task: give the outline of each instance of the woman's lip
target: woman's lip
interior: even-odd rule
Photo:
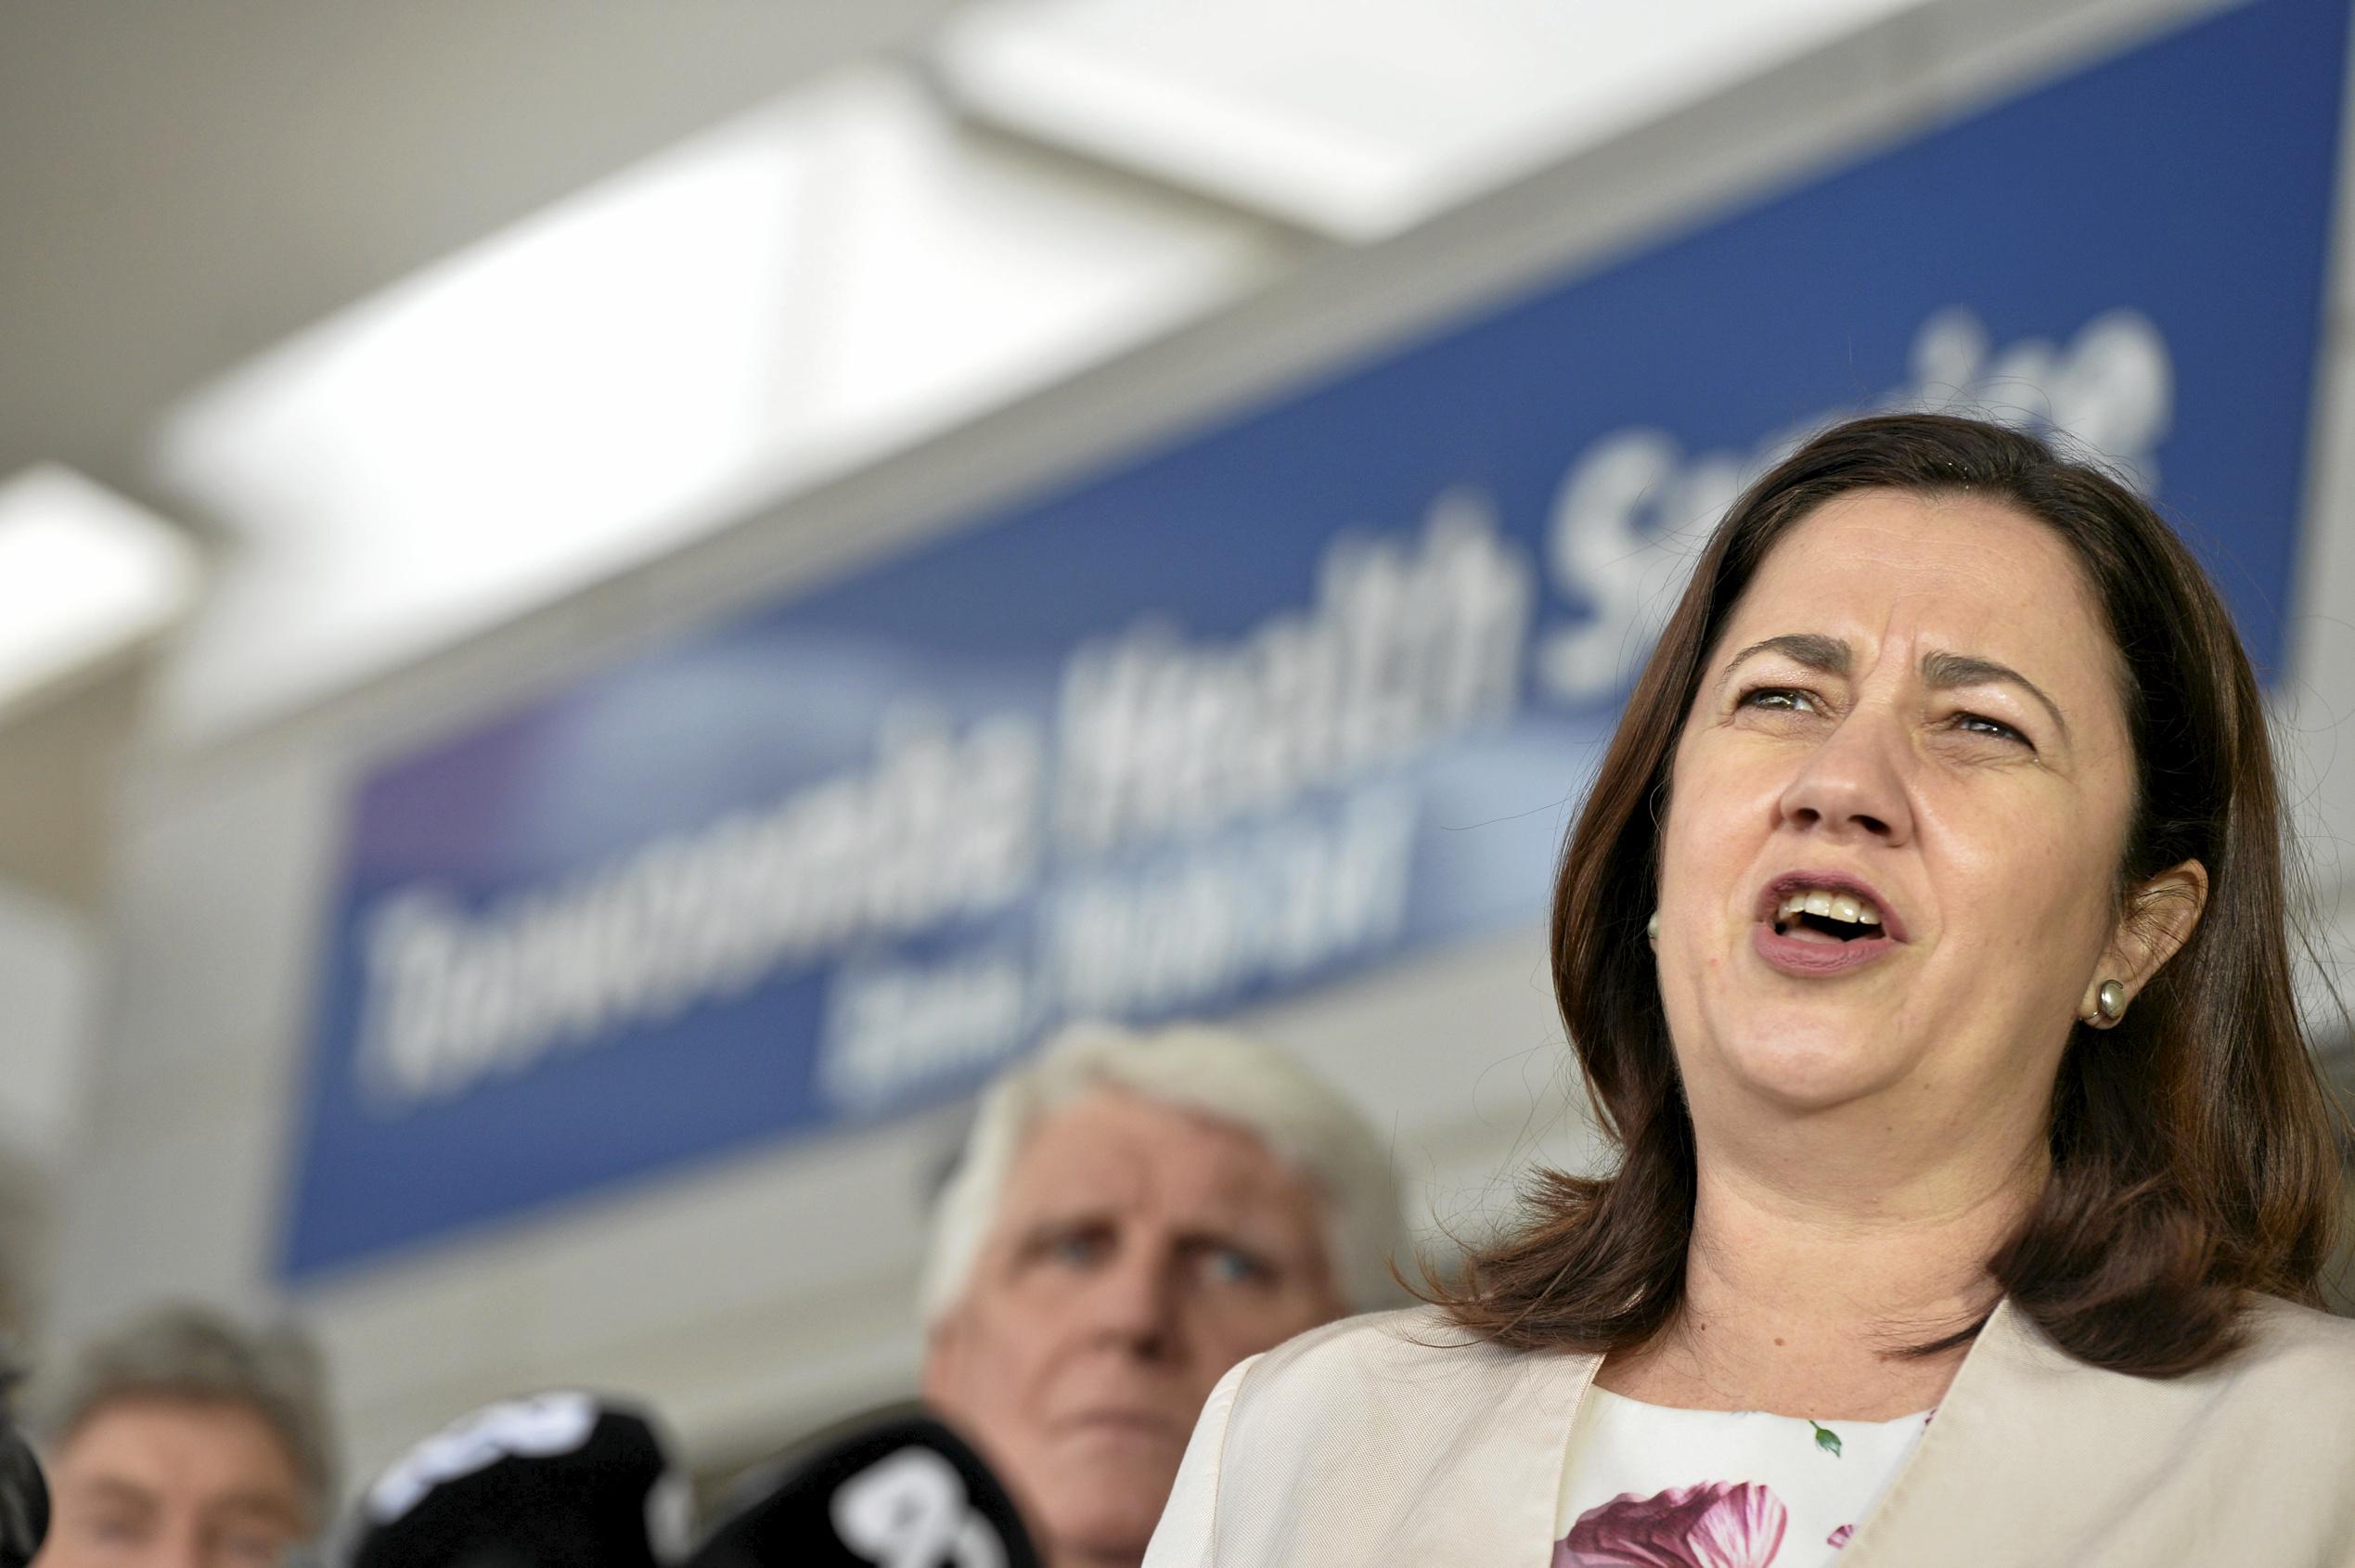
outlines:
[[[1877,889],[1859,876],[1834,871],[1795,871],[1773,879],[1760,892],[1757,919],[1772,923],[1782,899],[1792,893],[1823,891],[1847,893],[1873,906],[1881,917],[1881,928],[1884,937],[1901,943],[1910,936],[1903,917]]]
[[[1872,962],[1893,951],[1898,944],[1885,935],[1830,943],[1781,934],[1769,921],[1754,925],[1754,946],[1760,957],[1771,967],[1782,972],[1805,978],[1820,978],[1844,973]]]

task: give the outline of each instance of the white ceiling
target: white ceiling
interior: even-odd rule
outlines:
[[[848,66],[607,179],[334,315],[197,392],[164,418],[153,454],[161,483],[238,533],[214,591],[164,675],[161,717],[170,739],[196,741],[251,726],[613,572],[819,478],[857,466],[1211,308],[1280,266],[1287,241],[1266,224],[963,128],[903,68]]]
[[[490,0],[322,6],[314,0],[15,0],[1,11],[0,191],[0,356],[24,372],[0,382],[0,472],[55,457],[225,539],[206,601],[163,672],[161,739],[194,743],[251,727],[508,618],[1236,299],[1326,239],[1371,241],[1930,0],[710,0],[658,6]]]
[[[958,100],[979,115],[1346,240],[1369,240],[1395,233],[1512,178],[1659,117],[1885,17],[1915,7],[1917,0],[1190,0],[1182,6],[1126,0],[983,0],[949,19],[935,51],[942,75]]]
[[[55,458],[135,494],[143,482],[133,458],[148,420],[163,404],[236,361],[652,151],[843,62],[910,47],[954,0],[695,0],[690,4],[609,4],[567,0],[400,0],[395,4],[327,4],[313,0],[6,0],[0,19],[0,475]]]

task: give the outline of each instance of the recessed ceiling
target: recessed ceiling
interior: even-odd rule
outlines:
[[[952,0],[705,0],[690,5],[581,4],[576,0],[405,0],[391,5],[324,5],[315,0],[11,0],[0,9],[0,474],[45,458],[67,461],[119,489],[140,491],[133,453],[148,418],[167,401],[225,366],[638,158],[840,63],[908,46],[951,8]]]

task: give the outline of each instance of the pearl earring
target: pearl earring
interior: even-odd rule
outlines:
[[[2127,1009],[2128,995],[2124,985],[2116,979],[2104,980],[2097,991],[2096,1005],[2102,1018],[2113,1022],[2122,1018]]]
[[[1647,935],[1650,940],[1656,942],[1660,929],[1660,917],[1656,907],[1650,917],[1647,925]]]

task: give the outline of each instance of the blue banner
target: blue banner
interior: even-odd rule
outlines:
[[[372,772],[354,800],[291,1185],[283,1267],[297,1277],[731,1149],[864,1123],[966,1090],[1065,1017],[1192,1015],[1273,996],[1541,912],[1561,836],[1649,639],[1709,525],[1747,476],[1822,421],[1867,407],[1950,407],[2062,431],[2149,486],[2215,566],[2255,656],[2272,666],[2283,652],[2336,172],[2346,7],[2333,0],[2271,0],[2226,14],[1482,316],[1446,328],[855,577],[675,642]]]

